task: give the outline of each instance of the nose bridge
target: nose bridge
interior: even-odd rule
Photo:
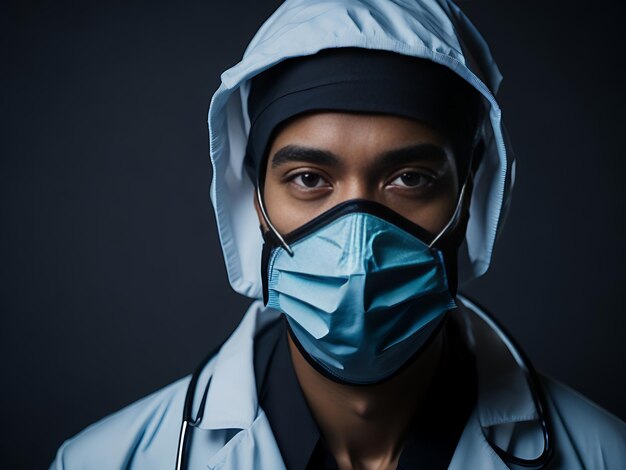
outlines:
[[[346,180],[345,184],[340,194],[341,202],[354,199],[365,199],[375,201],[376,199],[375,192],[367,178],[360,175],[354,175]]]

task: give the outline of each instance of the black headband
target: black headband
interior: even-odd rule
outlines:
[[[252,78],[248,104],[251,127],[246,152],[245,165],[249,175],[255,181],[276,128],[287,119],[309,111],[326,110],[391,114],[421,121],[439,131],[452,145],[460,174],[465,175],[482,109],[479,93],[463,79],[444,66],[428,60],[385,51],[356,48],[324,49],[313,55],[288,59]]]

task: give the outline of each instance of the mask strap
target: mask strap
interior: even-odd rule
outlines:
[[[453,229],[457,222],[462,212],[467,188],[470,181],[473,178],[472,173],[472,169],[476,152],[478,148],[480,152],[484,151],[481,146],[482,140],[479,126],[474,137],[474,142],[472,146],[472,150],[468,164],[468,169],[463,183],[455,210],[448,222],[438,235],[433,240],[429,245],[431,249],[439,240]]]
[[[433,240],[429,245],[429,248],[431,248],[445,235],[455,226],[458,221],[460,215],[462,210],[467,184],[467,176],[466,180],[462,186],[458,201],[454,212],[450,219],[446,225],[442,230]]]
[[[261,188],[259,178],[257,175],[256,193],[257,201],[259,205],[263,218],[269,229],[273,234],[279,242],[281,246],[285,249],[290,256],[293,256],[293,251],[290,247],[286,242],[282,236],[276,229],[271,222],[266,212],[263,201],[261,192]]]

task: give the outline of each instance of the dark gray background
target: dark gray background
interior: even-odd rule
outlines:
[[[250,37],[279,1],[188,2],[180,4],[153,1],[124,6],[109,1],[96,4],[17,0],[1,6],[0,127],[0,348],[2,363],[0,459],[4,468],[45,468],[62,441],[90,423],[190,372],[200,359],[235,327],[248,302],[229,290],[208,196],[209,170],[206,117],[210,96],[218,85],[220,72],[238,61]],[[505,77],[500,98],[518,160],[517,185],[512,210],[489,275],[469,288],[515,335],[539,368],[567,383],[621,417],[626,417],[623,331],[626,325],[621,295],[625,288],[625,189],[624,134],[623,11],[618,1],[602,2],[474,0],[461,4],[488,40]]]

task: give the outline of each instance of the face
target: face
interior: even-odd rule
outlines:
[[[340,203],[352,199],[367,199],[384,205],[435,235],[443,229],[454,212],[459,190],[456,164],[449,144],[433,129],[419,122],[405,118],[387,115],[335,112],[318,112],[294,118],[280,129],[272,142],[267,163],[264,193],[265,206],[269,218],[280,234],[286,234]]]

